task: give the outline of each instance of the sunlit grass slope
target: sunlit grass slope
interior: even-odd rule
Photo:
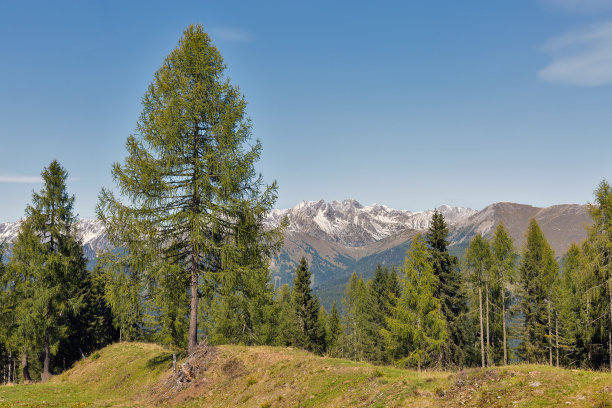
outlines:
[[[296,349],[265,347],[223,346],[208,354],[205,374],[194,381],[180,386],[171,378],[172,352],[159,346],[141,343],[123,343],[110,346],[80,362],[72,369],[44,384],[0,387],[0,407],[23,407],[138,406],[207,407],[402,407],[555,407],[559,406],[586,407],[612,407],[612,375],[606,373],[561,369],[544,366],[522,365],[485,369],[472,369],[454,373],[428,372],[423,373],[317,356]]]

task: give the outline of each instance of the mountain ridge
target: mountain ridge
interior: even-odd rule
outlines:
[[[322,303],[327,307],[339,297],[351,273],[356,272],[367,278],[372,274],[377,264],[401,266],[412,239],[416,234],[427,231],[433,210],[415,212],[390,208],[382,204],[362,205],[354,199],[339,201],[303,201],[290,209],[276,209],[271,211],[265,222],[269,227],[278,226],[286,216],[290,224],[284,233],[284,244],[279,254],[271,261],[270,270],[271,278],[276,286],[293,282],[295,268],[301,257],[306,257],[313,275],[313,288],[320,294]],[[496,202],[479,211],[460,207],[441,206],[436,209],[444,215],[449,227],[449,250],[456,255],[461,255],[474,235],[478,233],[490,239],[497,224],[503,221],[514,241],[517,252],[521,249],[529,219],[536,218],[557,257],[562,256],[572,242],[581,242],[586,236],[585,226],[591,223],[587,205],[573,204],[564,204],[542,207],[506,202]],[[102,225],[99,220],[80,219],[78,237],[82,240],[86,257],[91,260],[95,258],[97,252],[108,247],[109,243],[105,236]],[[0,243],[3,239],[10,241],[16,237],[19,227],[19,222],[0,224]]]

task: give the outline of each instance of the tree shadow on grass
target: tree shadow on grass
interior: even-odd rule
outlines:
[[[177,352],[170,352],[164,353],[152,358],[147,361],[146,366],[148,369],[171,368],[173,360],[173,354],[177,354],[176,355],[177,362],[187,356],[187,351],[179,351]]]

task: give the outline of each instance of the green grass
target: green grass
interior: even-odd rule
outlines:
[[[612,374],[530,365],[517,365],[486,369],[471,369],[458,372],[418,372],[390,367],[383,367],[345,360],[315,356],[304,351],[288,348],[232,346],[219,346],[204,376],[182,388],[168,381],[172,364],[172,352],[160,346],[141,343],[122,343],[107,347],[95,355],[78,363],[74,368],[44,384],[20,385],[0,387],[0,408],[17,407],[147,407],[160,405],[178,407],[295,407],[399,407],[408,406],[431,407],[554,407],[559,406],[612,408]]]

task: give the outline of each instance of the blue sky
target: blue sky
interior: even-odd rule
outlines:
[[[68,191],[76,196],[76,212],[83,217],[92,217],[100,187],[112,187],[110,164],[125,157],[125,140],[134,129],[141,108],[140,101],[155,72],[190,23],[202,23],[225,58],[228,74],[249,101],[248,112],[253,122],[253,136],[263,142],[263,154],[258,166],[266,181],[279,181],[278,208],[287,208],[303,200],[355,198],[364,204],[381,203],[397,208],[419,210],[447,204],[480,209],[495,201],[510,201],[542,206],[563,203],[586,203],[602,178],[612,178],[612,0],[452,1],[402,2],[184,1],[108,1],[0,2],[0,222],[20,219],[33,191],[42,188],[37,180],[42,168],[55,158],[70,172]]]

